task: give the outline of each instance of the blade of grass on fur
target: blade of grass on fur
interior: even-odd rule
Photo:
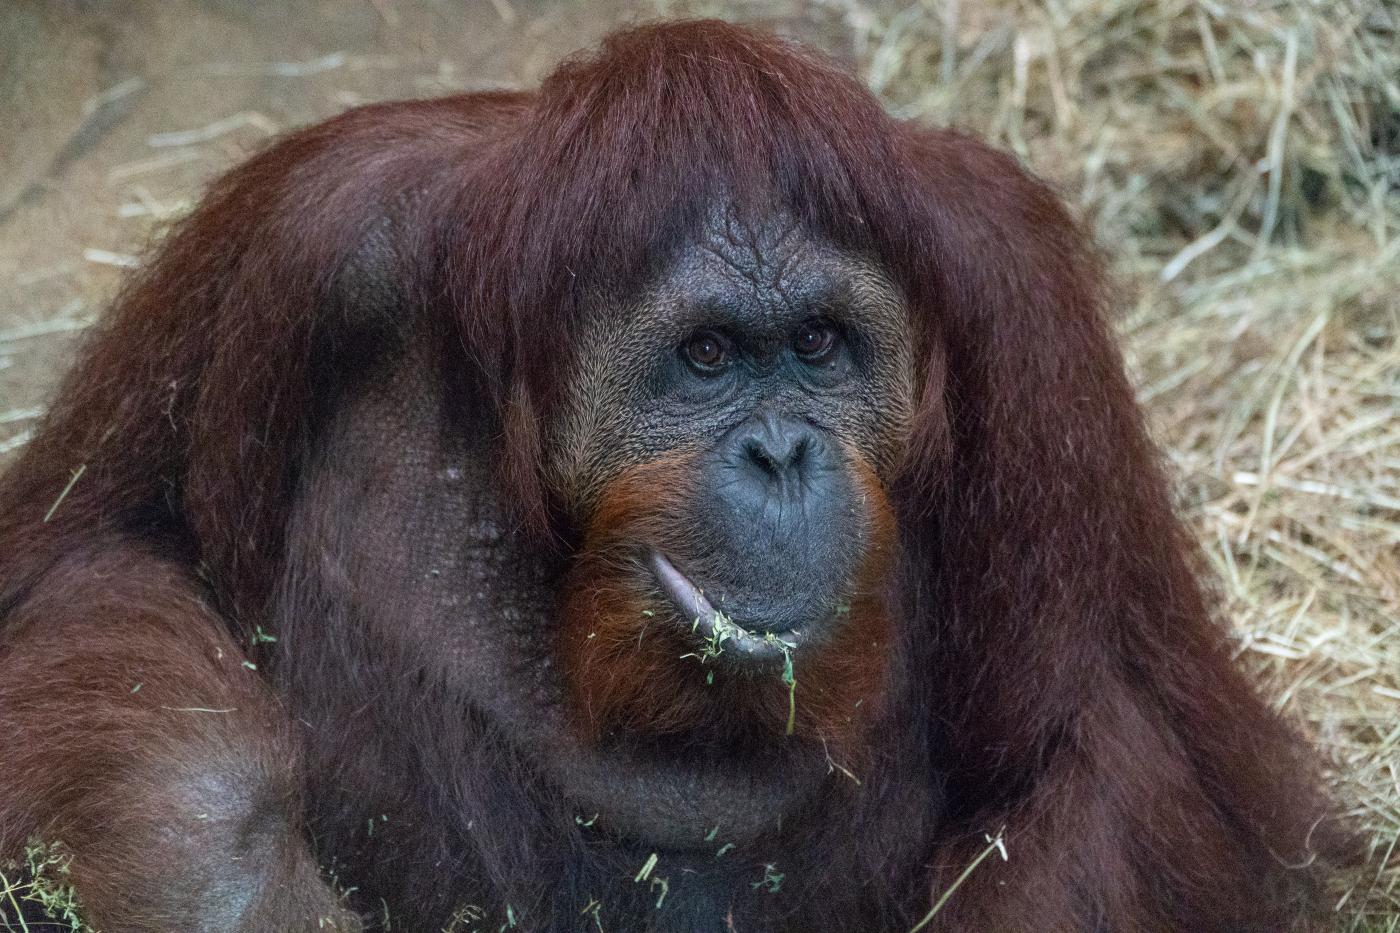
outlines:
[[[908,932],[917,933],[928,925],[941,910],[955,892],[984,860],[994,851],[1000,851],[1004,861],[1006,857],[1003,835],[1004,830],[1000,830],[990,842],[963,871],[947,890],[943,893],[925,916]]]

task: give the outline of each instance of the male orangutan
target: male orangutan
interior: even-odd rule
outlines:
[[[1279,931],[1317,928],[1332,837],[1309,756],[1237,674],[1192,573],[1194,561],[1104,319],[1105,289],[1089,246],[1056,198],[1008,157],[960,134],[892,120],[862,87],[819,58],[766,35],[713,21],[634,28],[561,68],[535,93],[487,93],[363,108],[289,136],[221,180],[117,301],[0,494],[0,856],[37,840],[63,848],[81,908],[101,931],[492,930],[719,931]],[[1001,843],[933,913],[933,906],[998,835]]]

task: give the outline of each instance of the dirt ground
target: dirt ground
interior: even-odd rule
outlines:
[[[657,4],[619,2],[558,3],[545,0],[355,0],[294,3],[275,0],[141,0],[83,3],[72,0],[0,1],[0,466],[15,455],[71,356],[82,327],[99,313],[165,224],[185,211],[210,179],[264,145],[270,136],[362,103],[475,89],[533,85],[564,55],[589,46],[612,27],[674,11]],[[835,33],[821,28],[822,15],[749,3],[737,11],[744,17],[775,20],[813,41]]]

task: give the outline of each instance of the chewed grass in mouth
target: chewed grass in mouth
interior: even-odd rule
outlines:
[[[697,656],[704,660],[714,660],[722,654],[741,662],[778,662],[800,647],[804,641],[804,633],[797,628],[777,633],[751,631],[714,606],[702,590],[680,571],[662,553],[652,550],[647,555],[648,565],[661,591],[672,604],[680,619],[688,620],[699,645]]]
[[[755,633],[737,623],[713,605],[700,589],[662,554],[653,550],[648,556],[651,570],[661,588],[683,618],[691,618],[691,631],[698,643],[697,650],[680,655],[682,659],[695,659],[705,666],[717,662],[729,651],[736,653],[741,662],[760,664],[766,661],[782,661],[782,681],[788,688],[788,714],[785,733],[792,736],[795,726],[797,682],[793,662],[793,654],[802,635],[795,629],[780,634],[771,632]],[[713,682],[713,671],[707,674],[707,682]]]

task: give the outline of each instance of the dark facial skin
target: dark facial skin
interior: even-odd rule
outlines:
[[[731,658],[762,658],[779,651],[769,635],[793,647],[823,637],[823,627],[840,611],[866,545],[864,502],[852,480],[851,459],[857,456],[885,480],[896,467],[912,404],[910,349],[901,299],[876,266],[814,240],[785,215],[749,224],[730,211],[709,225],[637,303],[595,317],[582,340],[566,409],[555,420],[551,455],[555,485],[576,516],[586,520],[606,485],[629,466],[669,456],[694,455],[694,482],[686,490],[656,490],[658,496],[675,502],[675,522],[686,529],[684,546],[671,552],[653,541],[637,540],[640,567],[661,602],[709,637],[717,610],[734,623]]]

